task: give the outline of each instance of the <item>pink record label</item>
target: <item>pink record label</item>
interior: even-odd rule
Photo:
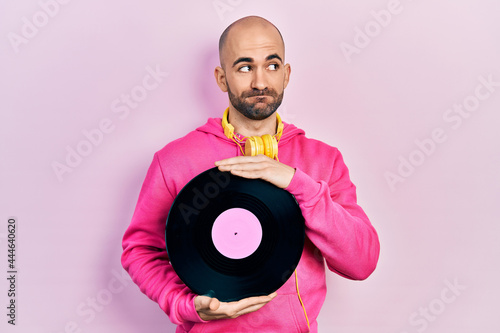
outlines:
[[[245,209],[239,208],[231,208],[221,213],[214,222],[212,228],[212,240],[215,247],[221,254],[228,258],[235,259],[241,259],[249,256],[256,251],[260,244],[262,239],[262,227],[257,217],[251,212]]]

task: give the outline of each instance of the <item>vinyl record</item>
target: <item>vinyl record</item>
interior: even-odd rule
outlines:
[[[246,179],[212,168],[196,176],[181,190],[171,206],[166,225],[166,242],[169,259],[177,275],[194,293],[217,298],[222,301],[233,301],[252,296],[267,295],[279,289],[289,278],[298,264],[303,250],[305,237],[304,220],[295,198],[288,192],[262,180]]]

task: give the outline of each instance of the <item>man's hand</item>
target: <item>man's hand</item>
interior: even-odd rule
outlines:
[[[194,299],[196,311],[197,311],[201,319],[208,320],[235,318],[244,314],[256,311],[273,299],[277,294],[276,292],[266,296],[249,297],[235,302],[220,302],[218,299],[205,296],[198,296]]]
[[[289,166],[272,159],[264,155],[259,155],[255,156],[239,156],[215,162],[220,171],[228,171],[235,175],[246,178],[253,179],[259,178],[267,181],[281,188],[286,188],[290,183],[295,173],[295,169]]]

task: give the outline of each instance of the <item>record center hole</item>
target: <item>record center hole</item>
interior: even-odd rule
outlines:
[[[234,235],[237,235],[237,232],[235,232]]]

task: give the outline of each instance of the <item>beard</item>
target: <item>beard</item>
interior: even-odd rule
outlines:
[[[281,104],[283,99],[284,91],[279,94],[273,89],[266,88],[262,90],[254,89],[250,91],[245,91],[239,96],[234,95],[231,91],[226,81],[229,100],[235,109],[247,118],[253,120],[262,120],[267,118],[275,112]],[[255,96],[265,96],[272,97],[273,101],[265,104],[262,102],[248,102],[247,98]]]

